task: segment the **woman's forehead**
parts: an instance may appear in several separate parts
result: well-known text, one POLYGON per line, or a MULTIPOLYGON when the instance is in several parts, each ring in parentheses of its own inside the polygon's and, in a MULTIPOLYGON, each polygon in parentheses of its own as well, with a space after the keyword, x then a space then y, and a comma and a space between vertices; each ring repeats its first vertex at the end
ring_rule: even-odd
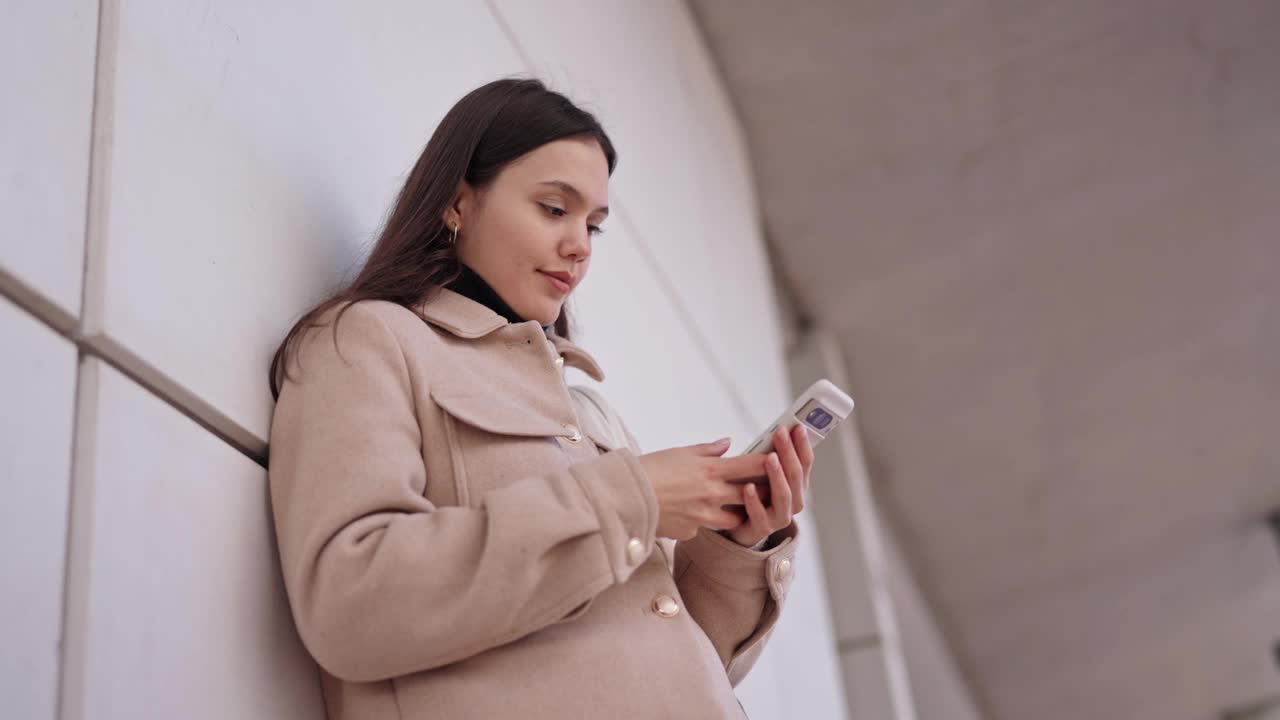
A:
POLYGON ((592 139, 563 139, 544 144, 518 159, 509 167, 513 178, 524 183, 535 184, 556 181, 567 183, 584 195, 587 201, 602 205, 607 204, 608 181, 609 177, 607 161, 598 143, 592 139))

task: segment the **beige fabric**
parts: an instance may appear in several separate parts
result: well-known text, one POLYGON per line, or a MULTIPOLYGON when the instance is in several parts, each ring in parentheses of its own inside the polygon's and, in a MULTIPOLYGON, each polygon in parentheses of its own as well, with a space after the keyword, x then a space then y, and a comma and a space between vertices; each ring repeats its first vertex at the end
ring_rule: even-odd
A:
POLYGON ((589 353, 530 322, 512 324, 480 303, 448 290, 412 309, 377 300, 350 304, 335 333, 331 321, 305 335, 272 418, 270 454, 270 494, 285 586, 300 637, 320 666, 330 720, 410 718, 741 718, 731 687, 749 671, 772 629, 789 588, 796 538, 793 524, 768 551, 755 552, 707 530, 689 543, 655 539, 658 508, 633 435, 622 448, 575 406, 556 357, 601 381, 604 374, 589 353))

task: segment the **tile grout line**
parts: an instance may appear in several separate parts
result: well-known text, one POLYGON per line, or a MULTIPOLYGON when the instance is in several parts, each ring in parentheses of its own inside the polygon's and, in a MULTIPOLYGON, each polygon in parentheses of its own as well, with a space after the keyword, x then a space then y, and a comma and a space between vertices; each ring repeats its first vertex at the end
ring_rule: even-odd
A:
POLYGON ((495 0, 484 0, 485 5, 500 30, 512 46, 520 60, 528 72, 536 76, 536 73, 533 62, 514 32, 495 4, 495 0))
POLYGON ((80 336, 75 328, 75 318, 0 267, 0 296, 13 302, 17 307, 72 343, 83 356, 97 360, 119 372, 219 439, 264 468, 267 462, 267 444, 253 432, 229 417, 208 402, 107 335, 80 336))
POLYGON ((116 0, 100 0, 90 152, 90 161, 87 189, 88 200, 84 220, 85 247, 82 268, 81 302, 78 334, 82 336, 101 332, 106 295, 105 287, 107 225, 110 194, 110 165, 114 134, 114 90, 118 41, 119 8, 116 0))
POLYGON ((92 554, 93 518, 92 512, 95 481, 93 460, 96 454, 96 430, 99 365, 79 347, 77 355, 70 484, 66 514, 67 522, 63 569, 62 598, 62 619, 58 644, 59 662, 55 717, 61 720, 78 720, 84 716, 84 694, 87 641, 89 578, 90 558, 92 554))
POLYGON ((110 85, 113 79, 118 9, 113 0, 101 0, 97 5, 89 145, 89 165, 86 180, 86 203, 83 229, 85 241, 81 281, 80 315, 64 333, 75 344, 77 356, 66 533, 63 550, 62 608, 59 639, 58 672, 54 716, 60 720, 80 720, 84 714, 84 685, 89 582, 89 558, 91 553, 93 493, 94 489, 93 460, 96 453, 97 398, 99 369, 88 354, 81 340, 85 325, 85 308, 92 305, 89 286, 99 265, 92 262, 93 247, 98 228, 106 148, 110 140, 110 85))
POLYGON ((77 330, 77 318, 73 315, 7 270, 0 265, 0 296, 8 300, 59 335, 69 338, 74 341, 77 330))
POLYGON ((180 413, 263 468, 267 467, 267 443, 193 391, 158 369, 108 335, 95 335, 82 340, 82 345, 88 353, 101 360, 153 394, 180 413))

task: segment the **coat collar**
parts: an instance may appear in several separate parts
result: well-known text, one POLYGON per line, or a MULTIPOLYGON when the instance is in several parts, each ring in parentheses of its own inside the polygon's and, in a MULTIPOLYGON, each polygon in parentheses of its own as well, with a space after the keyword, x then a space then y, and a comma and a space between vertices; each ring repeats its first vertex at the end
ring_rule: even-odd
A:
POLYGON ((439 287, 436 295, 412 308, 427 321, 463 339, 477 339, 505 327, 536 326, 546 337, 565 360, 565 365, 578 368, 598 382, 602 382, 605 376, 597 361, 586 351, 579 346, 556 334, 552 328, 543 329, 536 321, 514 324, 485 305, 446 287, 439 287))
POLYGON ((565 366, 578 368, 594 380, 598 382, 603 382, 605 378, 604 372, 592 355, 576 344, 555 334, 554 330, 549 330, 547 334, 548 339, 552 342, 558 352, 565 360, 565 366))

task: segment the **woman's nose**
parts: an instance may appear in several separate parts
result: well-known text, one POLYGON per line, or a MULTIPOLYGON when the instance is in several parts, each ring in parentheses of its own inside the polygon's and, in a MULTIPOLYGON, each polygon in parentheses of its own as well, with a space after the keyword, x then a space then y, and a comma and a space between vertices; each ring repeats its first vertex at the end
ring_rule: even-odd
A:
POLYGON ((562 247, 562 251, 565 255, 581 259, 589 256, 591 249, 591 237, 587 228, 580 228, 570 233, 563 243, 562 247))

